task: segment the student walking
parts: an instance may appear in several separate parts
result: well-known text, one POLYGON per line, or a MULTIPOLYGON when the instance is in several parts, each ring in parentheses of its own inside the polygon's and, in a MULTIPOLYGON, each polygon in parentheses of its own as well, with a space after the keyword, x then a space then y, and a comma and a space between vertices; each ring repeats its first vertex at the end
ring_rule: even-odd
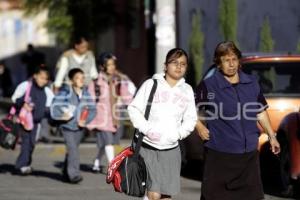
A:
POLYGON ((135 128, 136 128, 145 135, 140 152, 145 161, 147 168, 149 177, 147 183, 147 196, 149 200, 165 199, 169 199, 180 192, 180 179, 181 157, 180 149, 178 145, 178 141, 188 136, 194 129, 197 119, 193 90, 185 81, 184 76, 188 66, 188 57, 185 51, 178 48, 174 48, 168 52, 166 57, 164 73, 154 75, 153 78, 145 81, 137 93, 131 104, 128 107, 129 116, 135 128), (157 89, 155 93, 150 112, 149 119, 145 119, 144 114, 150 92, 154 82, 153 79, 157 79, 157 89))
POLYGON ((71 85, 63 85, 55 97, 51 106, 51 117, 55 120, 60 120, 61 122, 59 128, 64 138, 66 146, 67 151, 65 159, 63 171, 63 175, 66 179, 68 181, 72 183, 77 183, 82 181, 82 177, 80 173, 79 149, 78 148, 81 140, 83 136, 84 129, 89 122, 95 117, 96 113, 96 108, 93 100, 84 84, 84 72, 78 68, 74 68, 69 71, 68 76, 71 82, 71 85))
POLYGON ((114 135, 120 127, 120 114, 128 110, 123 108, 123 106, 127 106, 131 101, 135 92, 135 86, 128 77, 124 74, 118 71, 116 64, 117 60, 116 56, 111 53, 102 53, 99 57, 99 62, 101 70, 99 74, 97 79, 89 85, 89 91, 92 96, 95 99, 97 108, 97 114, 93 121, 88 125, 88 128, 95 131, 97 139, 98 152, 92 169, 95 172, 101 172, 101 159, 105 153, 109 164, 114 157, 114 135))
POLYGON ((39 123, 45 116, 54 96, 50 88, 47 87, 48 82, 49 78, 49 70, 45 67, 38 67, 34 72, 32 78, 27 81, 25 81, 18 85, 12 97, 12 101, 14 102, 16 106, 17 112, 21 112, 25 111, 27 114, 23 120, 27 122, 22 126, 20 125, 20 134, 22 142, 21 145, 21 150, 16 162, 15 168, 19 170, 21 174, 30 174, 32 171, 31 165, 32 157, 36 141, 37 128, 39 123))

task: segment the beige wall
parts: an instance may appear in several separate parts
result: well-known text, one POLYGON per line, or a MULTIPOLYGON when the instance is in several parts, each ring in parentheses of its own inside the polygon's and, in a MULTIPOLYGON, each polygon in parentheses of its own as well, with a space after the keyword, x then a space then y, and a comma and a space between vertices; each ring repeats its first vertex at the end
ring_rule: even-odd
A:
POLYGON ((42 12, 35 16, 31 17, 25 17, 22 10, 15 9, 15 10, 0 11, 0 16, 0 59, 13 55, 25 50, 28 43, 32 43, 35 46, 54 46, 54 40, 52 36, 48 34, 46 27, 45 29, 45 25, 47 18, 47 11, 42 12))

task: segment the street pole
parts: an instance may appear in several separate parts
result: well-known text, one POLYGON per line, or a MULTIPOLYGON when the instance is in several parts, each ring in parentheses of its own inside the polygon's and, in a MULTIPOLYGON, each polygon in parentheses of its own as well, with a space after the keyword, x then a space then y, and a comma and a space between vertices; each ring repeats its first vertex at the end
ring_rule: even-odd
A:
POLYGON ((156 12, 155 16, 156 28, 155 39, 156 37, 156 61, 155 72, 158 73, 163 72, 164 67, 165 57, 168 51, 173 48, 176 47, 176 20, 175 16, 176 8, 176 0, 156 0, 156 12))

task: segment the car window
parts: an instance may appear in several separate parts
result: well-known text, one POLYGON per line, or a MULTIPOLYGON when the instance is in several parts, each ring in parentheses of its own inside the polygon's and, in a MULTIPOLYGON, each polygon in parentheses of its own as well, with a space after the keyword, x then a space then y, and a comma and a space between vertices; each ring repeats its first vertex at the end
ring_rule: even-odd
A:
POLYGON ((258 79, 262 90, 264 94, 274 95, 278 94, 291 95, 300 95, 300 78, 297 76, 300 76, 300 62, 279 62, 273 63, 245 63, 242 68, 244 72, 255 75, 258 79))

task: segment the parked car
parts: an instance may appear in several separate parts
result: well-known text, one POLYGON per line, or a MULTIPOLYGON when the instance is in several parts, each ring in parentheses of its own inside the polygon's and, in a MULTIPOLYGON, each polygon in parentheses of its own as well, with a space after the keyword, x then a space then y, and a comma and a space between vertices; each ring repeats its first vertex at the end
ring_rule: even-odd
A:
MULTIPOLYGON (((268 111, 273 129, 277 132, 277 136, 280 143, 282 151, 279 156, 274 156, 270 151, 268 141, 268 137, 260 127, 261 133, 259 140, 258 150, 260 151, 262 171, 263 178, 267 173, 277 181, 280 182, 282 189, 287 189, 290 183, 289 178, 291 175, 296 177, 300 175, 300 115, 299 111, 300 105, 300 55, 293 55, 257 54, 244 54, 241 60, 242 66, 242 70, 247 73, 257 76, 262 90, 269 106, 268 111)), ((195 131, 181 143, 185 162, 196 159, 201 160, 203 159, 203 143, 195 131)), ((216 69, 215 67, 211 67, 207 72, 204 78, 213 74, 216 69)))

